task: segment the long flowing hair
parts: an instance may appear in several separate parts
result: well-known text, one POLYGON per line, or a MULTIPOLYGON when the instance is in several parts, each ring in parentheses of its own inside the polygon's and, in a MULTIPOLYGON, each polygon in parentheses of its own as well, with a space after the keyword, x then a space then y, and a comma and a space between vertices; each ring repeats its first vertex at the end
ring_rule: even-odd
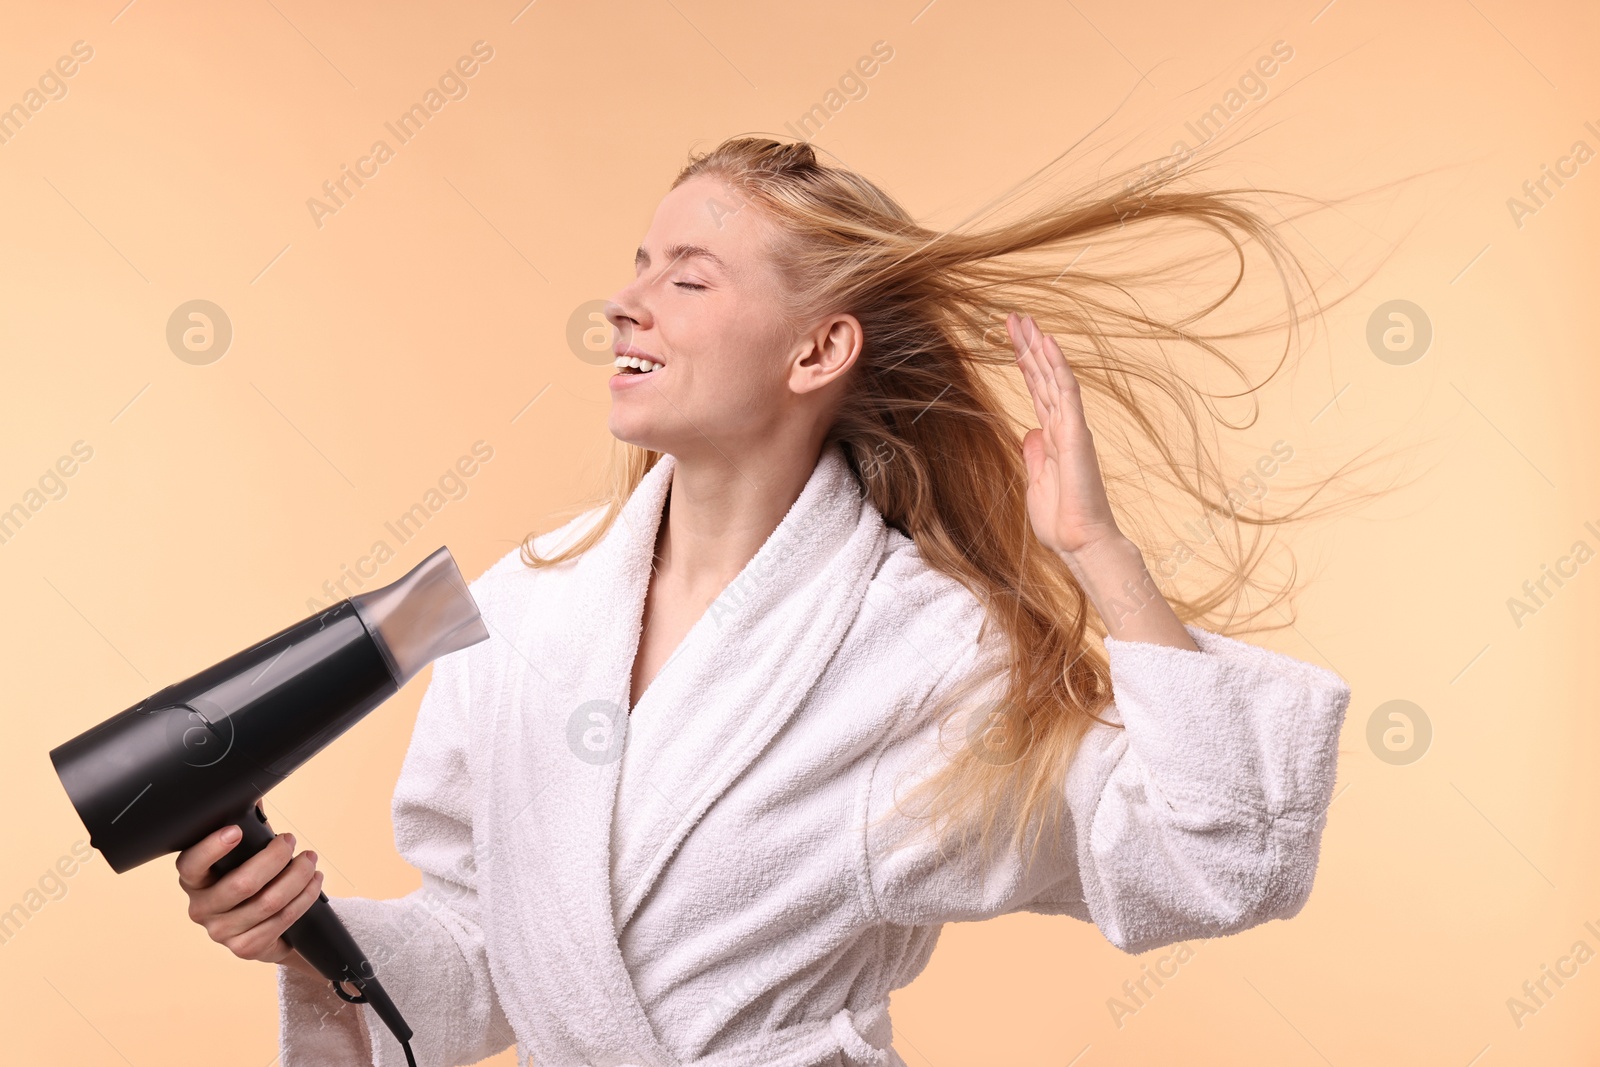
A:
MULTIPOLYGON (((1301 319, 1326 310, 1300 261, 1251 198, 1263 189, 1185 187, 1204 161, 1171 159, 1129 167, 983 230, 925 228, 878 186, 851 169, 823 164, 810 143, 741 135, 691 157, 672 187, 701 175, 716 175, 776 222, 794 326, 801 329, 818 315, 847 310, 861 322, 865 342, 827 439, 840 443, 864 491, 886 522, 913 540, 924 562, 963 584, 985 608, 984 640, 998 634, 1005 652, 954 686, 935 713, 972 715, 968 700, 979 685, 1002 698, 985 700, 981 730, 957 729, 971 740, 900 803, 923 799, 921 815, 990 851, 1006 837, 1011 848, 1032 847, 1061 814, 1065 771, 1084 733, 1097 722, 1112 696, 1104 625, 1063 561, 1036 540, 1025 507, 1027 470, 1018 444, 1034 416, 1003 324, 1008 310, 1023 309, 1059 341, 1079 381, 1119 524, 1149 553, 1137 503, 1153 499, 1156 480, 1175 490, 1183 514, 1200 516, 1212 532, 1202 552, 1175 561, 1187 581, 1163 591, 1181 620, 1203 623, 1225 606, 1235 622, 1247 588, 1258 583, 1262 529, 1315 514, 1308 496, 1284 514, 1259 506, 1265 468, 1229 478, 1212 437, 1218 424, 1234 427, 1217 403, 1250 396, 1283 367, 1301 319), (1157 244, 1143 235, 1163 221, 1193 222, 1224 238, 1238 268, 1220 296, 1189 313, 1149 311, 1139 297, 1160 297, 1201 260, 1117 270, 1114 245, 1148 253, 1157 244), (1194 327, 1240 290, 1249 240, 1265 251, 1277 272, 1288 309, 1285 354, 1261 381, 1251 385, 1246 367, 1217 345, 1275 331, 1281 323, 1202 334, 1194 327), (1206 359, 1243 388, 1220 392, 1201 383, 1206 359), (1201 356, 1180 369, 1163 345, 1186 344, 1201 356), (1310 312, 1291 283, 1306 280, 1310 312)), ((616 441, 602 519, 556 555, 539 557, 528 535, 521 556, 528 567, 544 567, 573 558, 600 540, 660 453, 616 441)), ((1247 622, 1278 606, 1293 588, 1293 575, 1243 617, 1247 622)))

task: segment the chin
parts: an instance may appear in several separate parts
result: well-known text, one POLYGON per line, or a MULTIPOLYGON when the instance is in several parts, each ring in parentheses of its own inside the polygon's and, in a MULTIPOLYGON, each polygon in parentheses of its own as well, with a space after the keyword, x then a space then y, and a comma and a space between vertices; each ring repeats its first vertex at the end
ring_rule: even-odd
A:
POLYGON ((654 451, 665 451, 660 435, 652 431, 650 427, 639 425, 637 421, 618 417, 614 410, 608 421, 608 429, 614 438, 624 443, 654 451))

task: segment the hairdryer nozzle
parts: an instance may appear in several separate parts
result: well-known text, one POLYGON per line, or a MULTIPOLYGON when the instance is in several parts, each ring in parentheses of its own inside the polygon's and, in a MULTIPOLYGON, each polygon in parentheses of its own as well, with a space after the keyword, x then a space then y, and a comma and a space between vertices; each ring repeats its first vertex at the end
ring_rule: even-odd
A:
POLYGON ((378 644, 397 686, 402 686, 434 659, 486 639, 490 636, 465 582, 447 548, 441 547, 401 578, 387 586, 349 598, 378 644))

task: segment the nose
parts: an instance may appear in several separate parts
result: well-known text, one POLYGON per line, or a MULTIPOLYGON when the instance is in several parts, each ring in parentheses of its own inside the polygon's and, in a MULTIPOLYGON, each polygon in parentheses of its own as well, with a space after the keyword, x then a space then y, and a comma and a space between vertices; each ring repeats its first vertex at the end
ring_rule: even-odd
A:
POLYGON ((624 343, 637 331, 648 329, 651 320, 648 310, 635 290, 635 286, 631 284, 618 293, 606 303, 604 314, 624 343))
POLYGON ((618 304, 613 301, 608 301, 605 308, 604 315, 612 326, 617 337, 625 343, 627 338, 638 328, 637 320, 630 315, 618 304))
MULTIPOLYGON (((632 344, 639 331, 646 329, 640 319, 649 317, 643 310, 635 310, 633 304, 623 304, 614 298, 606 301, 605 312, 606 322, 610 322, 616 344, 632 344)), ((618 293, 619 298, 625 294, 618 293)))

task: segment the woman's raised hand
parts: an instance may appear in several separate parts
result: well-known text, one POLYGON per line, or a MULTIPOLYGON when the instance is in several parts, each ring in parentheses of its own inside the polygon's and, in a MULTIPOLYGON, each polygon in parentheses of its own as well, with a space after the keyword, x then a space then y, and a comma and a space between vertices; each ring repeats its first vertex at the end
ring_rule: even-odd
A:
POLYGON ((1031 318, 1013 313, 1006 321, 1041 427, 1024 434, 1022 449, 1029 474, 1027 505, 1031 524, 1040 542, 1062 557, 1106 625, 1108 637, 1200 650, 1154 582, 1136 545, 1121 532, 1112 513, 1090 431, 1085 420, 1078 382, 1055 340, 1041 332, 1031 318), (1128 591, 1133 591, 1131 607, 1121 599, 1128 591))
POLYGON ((264 849, 218 879, 209 867, 230 852, 240 839, 240 829, 231 825, 214 832, 178 854, 176 861, 179 883, 189 899, 189 918, 206 929, 209 936, 240 958, 287 965, 313 975, 317 972, 281 937, 285 930, 310 908, 322 889, 323 873, 315 869, 316 853, 307 851, 294 856, 295 837, 291 834, 278 834, 264 849))
POLYGON ((1019 363, 1041 426, 1026 433, 1021 445, 1029 473, 1027 504, 1031 525, 1042 544, 1069 558, 1101 541, 1123 537, 1111 511, 1091 433, 1084 417, 1078 382, 1055 340, 1041 332, 1031 317, 1012 313, 1007 316, 1007 331, 1017 351, 1019 363))

